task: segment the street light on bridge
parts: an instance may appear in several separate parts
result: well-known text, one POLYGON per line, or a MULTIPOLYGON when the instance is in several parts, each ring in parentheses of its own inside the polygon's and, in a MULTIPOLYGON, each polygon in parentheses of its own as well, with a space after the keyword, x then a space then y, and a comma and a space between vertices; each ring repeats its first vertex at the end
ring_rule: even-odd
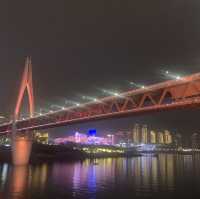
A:
POLYGON ((176 74, 174 74, 167 70, 166 72, 165 70, 165 75, 170 78, 173 79, 177 80, 181 80, 181 76, 176 74))
POLYGON ((103 89, 102 91, 105 93, 106 93, 112 96, 121 97, 121 96, 118 92, 114 91, 111 91, 103 89))
POLYGON ((132 85, 136 87, 136 88, 140 88, 144 89, 146 87, 144 85, 138 84, 134 82, 129 82, 131 86, 132 85))
POLYGON ((96 99, 98 98, 87 96, 82 96, 82 100, 83 99, 89 100, 95 102, 100 102, 100 100, 96 99))

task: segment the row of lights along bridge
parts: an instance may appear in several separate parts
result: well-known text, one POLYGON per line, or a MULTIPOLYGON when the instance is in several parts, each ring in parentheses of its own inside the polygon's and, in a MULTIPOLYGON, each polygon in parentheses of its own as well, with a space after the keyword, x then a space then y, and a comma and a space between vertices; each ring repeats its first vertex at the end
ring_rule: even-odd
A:
MULTIPOLYGON (((65 100, 65 104, 68 104, 68 106, 62 106, 55 104, 51 105, 51 109, 55 108, 58 110, 49 110, 42 108, 40 108, 39 112, 35 112, 34 116, 32 117, 47 116, 48 118, 48 115, 59 111, 62 110, 69 110, 74 108, 75 107, 80 107, 85 106, 88 104, 86 103, 81 103, 70 100, 65 100)), ((120 97, 123 98, 123 95, 118 92, 102 89, 102 92, 107 95, 116 97, 120 97)), ((182 79, 180 75, 176 75, 168 71, 165 71, 163 74, 168 78, 177 80, 177 81, 182 79)), ((94 97, 86 96, 82 96, 82 99, 85 100, 90 101, 87 103, 101 103, 101 100, 98 99, 94 97)), ((137 89, 148 89, 148 86, 141 85, 134 82, 129 82, 130 85, 137 89)), ((0 116, 0 121, 1 119, 3 123, 7 123, 4 121, 9 121, 4 116, 0 116)), ((29 117, 26 118, 26 117, 21 116, 19 120, 17 121, 29 119, 29 117)))

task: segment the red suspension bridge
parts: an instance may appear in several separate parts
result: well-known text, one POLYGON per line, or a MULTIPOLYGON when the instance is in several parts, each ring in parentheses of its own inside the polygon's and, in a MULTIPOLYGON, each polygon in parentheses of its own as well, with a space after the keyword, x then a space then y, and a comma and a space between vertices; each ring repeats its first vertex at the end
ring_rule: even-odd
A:
MULTIPOLYGON (((90 121, 132 115, 143 114, 148 112, 152 112, 185 108, 198 108, 200 104, 200 73, 192 74, 194 75, 187 76, 174 80, 167 81, 138 89, 133 90, 112 96, 96 100, 92 102, 83 104, 77 104, 76 106, 68 107, 56 112, 44 114, 38 116, 34 116, 34 100, 32 78, 32 67, 30 58, 27 58, 26 63, 19 94, 14 115, 14 119, 16 126, 16 130, 19 132, 43 129, 62 126, 70 124, 90 121), (19 118, 19 113, 24 93, 27 88, 29 98, 30 118, 23 120, 19 118)), ((13 121, 0 125, 0 134, 10 133, 12 130, 12 125, 13 121)))

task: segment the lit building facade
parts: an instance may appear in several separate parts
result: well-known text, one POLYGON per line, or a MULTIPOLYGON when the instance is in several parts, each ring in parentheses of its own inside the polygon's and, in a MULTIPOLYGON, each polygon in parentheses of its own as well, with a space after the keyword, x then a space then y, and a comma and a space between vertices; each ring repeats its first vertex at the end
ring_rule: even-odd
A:
POLYGON ((126 131, 119 131, 112 134, 107 132, 107 135, 99 137, 94 134, 88 133, 90 134, 84 134, 77 132, 74 135, 68 136, 64 138, 58 138, 53 141, 57 144, 58 144, 70 142, 84 144, 105 145, 113 145, 125 147, 136 147, 136 146, 140 147, 144 145, 150 145, 156 147, 155 145, 159 145, 158 147, 162 147, 162 145, 170 145, 164 147, 170 147, 173 143, 175 147, 177 143, 180 143, 176 136, 172 135, 171 131, 166 130, 162 132, 157 132, 153 130, 148 130, 147 125, 143 125, 135 124, 135 125, 132 132, 126 131))
POLYGON ((156 144, 156 132, 152 130, 150 132, 150 143, 152 144, 156 144))
POLYGON ((148 132, 147 125, 143 125, 141 133, 142 134, 141 141, 142 143, 147 144, 148 142, 148 132))
POLYGON ((165 130, 164 133, 164 143, 167 144, 172 144, 172 137, 171 133, 167 130, 165 130))
POLYGON ((65 137, 63 138, 58 138, 54 139, 54 143, 57 144, 64 144, 69 142, 83 144, 100 145, 114 145, 114 135, 112 135, 110 134, 105 137, 98 137, 93 135, 91 136, 86 135, 88 134, 84 134, 77 132, 74 135, 65 137))
POLYGON ((36 132, 34 136, 35 141, 39 143, 46 144, 48 144, 49 138, 49 137, 48 133, 44 132, 36 132))
POLYGON ((140 142, 140 128, 139 124, 135 124, 132 135, 134 145, 135 144, 139 144, 140 142))
POLYGON ((158 144, 163 145, 161 144, 168 145, 173 144, 174 142, 174 137, 173 137, 171 132, 167 130, 166 130, 163 132, 157 132, 153 130, 148 131, 147 125, 144 125, 140 126, 139 124, 135 124, 134 129, 133 127, 132 138, 132 143, 136 145, 139 144, 158 144))
POLYGON ((157 137, 157 144, 164 144, 164 134, 162 132, 158 132, 157 137))

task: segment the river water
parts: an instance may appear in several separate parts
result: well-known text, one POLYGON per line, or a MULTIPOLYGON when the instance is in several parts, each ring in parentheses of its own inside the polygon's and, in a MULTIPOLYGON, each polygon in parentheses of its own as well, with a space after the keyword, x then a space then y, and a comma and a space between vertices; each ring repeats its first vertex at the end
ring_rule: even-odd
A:
POLYGON ((112 198, 116 199, 151 198, 200 198, 200 155, 187 155, 165 154, 161 154, 158 156, 147 156, 128 158, 109 158, 93 160, 87 159, 83 161, 71 162, 63 163, 57 162, 50 164, 45 163, 37 165, 31 165, 28 167, 14 167, 5 163, 0 164, 0 199, 74 199, 78 198, 83 199, 108 199, 112 198))

